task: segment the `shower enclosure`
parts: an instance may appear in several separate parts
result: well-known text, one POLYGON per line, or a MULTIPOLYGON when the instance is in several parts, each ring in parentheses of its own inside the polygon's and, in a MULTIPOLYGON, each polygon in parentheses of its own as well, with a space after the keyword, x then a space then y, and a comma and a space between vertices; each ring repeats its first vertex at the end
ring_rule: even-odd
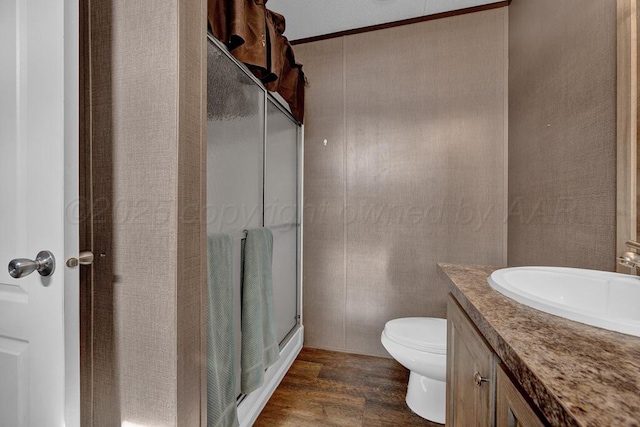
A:
POLYGON ((301 189, 302 127, 293 117, 281 101, 265 90, 263 85, 216 40, 209 36, 207 51, 208 62, 207 101, 207 234, 226 233, 234 237, 234 324, 239 407, 238 411, 241 425, 250 425, 255 419, 302 346, 301 299, 301 189), (279 361, 267 371, 265 386, 245 397, 239 394, 241 342, 241 245, 245 236, 244 229, 267 226, 273 233, 273 285, 276 326, 281 355, 279 361))

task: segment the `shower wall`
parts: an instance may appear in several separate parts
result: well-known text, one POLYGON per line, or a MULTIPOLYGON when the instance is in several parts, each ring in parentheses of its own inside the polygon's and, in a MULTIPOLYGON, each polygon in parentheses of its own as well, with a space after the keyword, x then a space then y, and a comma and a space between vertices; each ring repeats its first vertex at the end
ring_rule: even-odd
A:
POLYGON ((305 134, 304 277, 304 304, 305 346, 367 354, 388 356, 379 339, 386 320, 407 316, 445 316, 446 289, 437 272, 437 262, 501 265, 506 263, 507 33, 507 7, 481 12, 299 45, 295 47, 310 82, 307 90, 305 134))

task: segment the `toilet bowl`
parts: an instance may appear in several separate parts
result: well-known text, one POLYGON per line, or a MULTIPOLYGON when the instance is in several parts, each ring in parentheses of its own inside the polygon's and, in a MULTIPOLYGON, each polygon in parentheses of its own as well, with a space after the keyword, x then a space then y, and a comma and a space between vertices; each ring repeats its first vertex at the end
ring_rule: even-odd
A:
POLYGON ((392 357, 411 372, 407 389, 406 403, 412 411, 423 418, 438 423, 444 424, 445 420, 446 342, 447 338, 446 319, 412 317, 395 319, 387 322, 381 336, 381 342, 392 357))

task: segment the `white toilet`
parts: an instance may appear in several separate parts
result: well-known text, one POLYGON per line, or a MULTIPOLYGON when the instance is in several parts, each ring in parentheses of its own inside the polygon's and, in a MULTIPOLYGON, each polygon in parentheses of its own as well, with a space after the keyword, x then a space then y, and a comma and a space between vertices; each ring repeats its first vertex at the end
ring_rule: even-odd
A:
POLYGON ((447 325, 445 319, 417 317, 395 319, 387 322, 381 336, 382 343, 391 356, 410 371, 410 376, 407 391, 406 402, 410 409, 418 415, 433 422, 444 424, 445 420, 446 343, 447 339, 447 325))

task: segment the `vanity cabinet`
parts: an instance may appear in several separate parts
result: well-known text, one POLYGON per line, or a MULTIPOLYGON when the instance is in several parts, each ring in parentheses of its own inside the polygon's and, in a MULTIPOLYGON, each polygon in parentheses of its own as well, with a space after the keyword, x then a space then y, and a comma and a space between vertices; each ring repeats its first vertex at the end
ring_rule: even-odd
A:
POLYGON ((534 410, 528 403, 524 396, 520 393, 515 385, 501 366, 498 366, 497 373, 497 384, 496 423, 496 427, 542 427, 545 425, 536 414, 534 410))
POLYGON ((451 294, 448 299, 447 317, 448 325, 447 358, 446 425, 450 427, 537 427, 545 425, 512 381, 500 364, 499 359, 451 294))
POLYGON ((495 378, 496 356, 477 331, 474 326, 452 296, 448 297, 447 322, 448 326, 447 349, 447 426, 454 427, 482 427, 495 425, 495 378))

